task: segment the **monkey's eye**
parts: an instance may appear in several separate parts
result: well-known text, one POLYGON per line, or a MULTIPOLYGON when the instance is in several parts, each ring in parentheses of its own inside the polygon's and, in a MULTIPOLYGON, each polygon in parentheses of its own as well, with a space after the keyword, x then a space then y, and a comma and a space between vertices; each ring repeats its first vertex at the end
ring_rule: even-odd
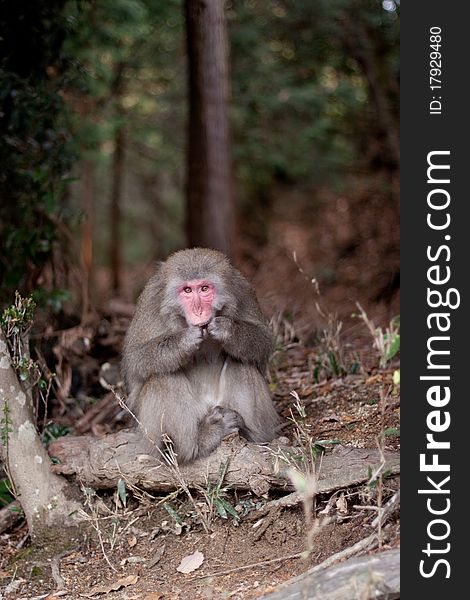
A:
POLYGON ((201 291, 204 292, 205 292, 209 291, 209 287, 208 285, 204 285, 201 287, 201 291))
POLYGON ((188 294, 191 293, 192 290, 191 287, 185 287, 183 291, 188 294))

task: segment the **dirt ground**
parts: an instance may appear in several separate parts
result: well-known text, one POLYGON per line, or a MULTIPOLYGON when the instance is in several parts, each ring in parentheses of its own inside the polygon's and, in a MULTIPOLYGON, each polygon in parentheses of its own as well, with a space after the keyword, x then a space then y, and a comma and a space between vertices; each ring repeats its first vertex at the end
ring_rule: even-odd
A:
MULTIPOLYGON (((351 314, 358 311, 356 300, 360 300, 370 318, 384 329, 399 311, 399 264, 397 203, 384 201, 382 191, 358 184, 342 194, 327 190, 312 199, 309 210, 288 191, 272 201, 275 217, 269 224, 264 245, 245 248, 244 272, 253 280, 266 313, 272 316, 277 342, 270 372, 270 384, 278 410, 287 424, 282 433, 293 439, 294 427, 289 420, 295 400, 291 393, 296 392, 306 412, 304 427, 329 451, 336 444, 357 448, 376 448, 379 441, 384 449, 400 451, 400 391, 397 376, 399 361, 397 356, 383 369, 378 369, 378 355, 365 323, 351 314)), ((93 511, 88 507, 90 532, 85 541, 61 540, 62 532, 57 531, 57 541, 66 542, 66 551, 51 547, 38 548, 30 543, 24 521, 0 535, 0 599, 64 598, 74 600, 84 597, 123 600, 218 599, 250 600, 267 594, 289 579, 373 533, 372 522, 378 510, 399 487, 399 478, 384 473, 382 484, 348 488, 316 497, 314 510, 317 526, 310 555, 302 556, 306 548, 306 518, 299 504, 259 519, 255 514, 259 507, 281 495, 272 493, 266 499, 228 489, 225 497, 240 517, 211 515, 209 532, 205 531, 196 516, 195 507, 184 495, 162 498, 129 491, 126 507, 119 503, 117 492, 92 496, 93 511), (187 574, 177 571, 183 558, 198 551, 200 566, 187 574)), ((117 364, 129 317, 108 316, 89 329, 75 328, 42 344, 44 359, 53 364, 63 392, 55 404, 54 421, 76 433, 106 433, 122 426, 120 410, 113 398, 99 384, 99 367, 106 361, 117 364)), ((399 546, 399 516, 395 513, 387 520, 381 535, 383 548, 399 546)), ((199 511, 209 511, 202 493, 193 492, 199 511)), ((134 279, 135 290, 143 283, 134 279)))
MULTIPOLYGON (((194 507, 182 494, 167 501, 165 509, 158 498, 130 497, 127 507, 118 506, 116 494, 108 493, 94 499, 95 517, 90 519, 97 529, 81 544, 70 543, 66 553, 30 546, 24 522, 1 536, 0 581, 3 598, 107 598, 144 600, 192 598, 249 600, 273 591, 282 583, 372 533, 371 522, 376 515, 377 489, 363 485, 316 498, 316 514, 320 526, 314 538, 313 550, 307 558, 296 556, 307 548, 305 517, 301 506, 286 508, 266 527, 265 519, 256 519, 256 507, 265 503, 268 498, 255 498, 249 493, 228 492, 227 499, 240 515, 240 521, 213 515, 211 519, 212 532, 206 533, 196 519, 194 507), (203 554, 203 562, 195 571, 186 574, 176 571, 182 559, 196 551, 203 554), (332 523, 324 525, 326 506, 332 523)), ((296 390, 307 413, 306 424, 315 439, 338 442, 345 446, 376 448, 379 434, 386 430, 390 433, 384 439, 384 449, 399 450, 399 388, 393 382, 394 367, 381 371, 375 370, 314 383, 305 366, 313 361, 317 351, 295 344, 275 356, 275 374, 279 383, 273 385, 275 402, 284 418, 288 419, 294 400, 289 391, 296 390)), ((399 546, 399 522, 396 515, 386 525, 382 534, 384 548, 399 546)), ((385 477, 381 491, 383 504, 398 489, 398 477, 385 477)), ((208 506, 196 492, 194 498, 201 510, 208 506)), ((283 432, 288 436, 292 433, 292 425, 283 432)))

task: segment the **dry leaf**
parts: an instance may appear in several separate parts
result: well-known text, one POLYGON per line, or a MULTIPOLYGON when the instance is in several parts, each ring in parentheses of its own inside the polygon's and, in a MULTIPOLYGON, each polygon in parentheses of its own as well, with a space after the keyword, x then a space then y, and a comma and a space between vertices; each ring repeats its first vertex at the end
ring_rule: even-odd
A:
POLYGON ((127 562, 130 564, 134 564, 139 563, 146 562, 147 559, 141 556, 133 555, 134 556, 130 556, 127 558, 127 562))
POLYGON ((348 512, 348 507, 347 502, 343 494, 341 494, 341 496, 337 499, 336 503, 336 507, 339 513, 343 514, 347 514, 348 512))
POLYGON ((180 564, 177 568, 177 571, 186 574, 190 573, 200 567, 204 560, 204 556, 202 552, 196 551, 192 554, 187 556, 182 559, 180 564))
POLYGON ((134 547, 137 543, 137 539, 135 535, 134 535, 127 538, 127 542, 130 548, 134 547))
POLYGON ((325 515, 329 515, 329 514, 331 511, 331 504, 329 503, 328 502, 324 509, 318 512, 318 514, 325 515))
POLYGON ((161 559, 165 551, 166 547, 164 544, 159 548, 157 549, 153 556, 150 560, 147 567, 151 568, 157 564, 161 559))
POLYGON ((337 415, 333 413, 333 414, 330 415, 325 417, 320 421, 324 422, 334 421, 337 422, 341 422, 341 418, 337 415))
POLYGON ((91 589, 89 593, 84 596, 91 597, 102 594, 107 594, 113 591, 117 591, 123 587, 127 587, 134 584, 138 581, 139 577, 136 575, 129 575, 128 577, 122 578, 115 582, 107 585, 100 586, 96 586, 91 589))
POLYGON ((357 418, 347 414, 342 416, 342 422, 346 423, 357 422, 358 420, 357 418))
POLYGON ((365 384, 368 385, 382 381, 382 375, 380 374, 376 374, 366 379, 365 384))

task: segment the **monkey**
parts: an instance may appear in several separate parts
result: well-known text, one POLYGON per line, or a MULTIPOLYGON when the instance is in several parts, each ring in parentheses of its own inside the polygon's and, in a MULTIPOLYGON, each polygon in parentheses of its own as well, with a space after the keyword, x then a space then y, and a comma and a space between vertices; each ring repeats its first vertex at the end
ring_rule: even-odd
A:
POLYGON ((273 347, 272 336, 252 286, 221 252, 204 248, 192 248, 175 252, 159 265, 138 299, 135 312, 124 341, 121 365, 128 394, 128 404, 147 440, 147 452, 155 455, 164 448, 164 436, 170 438, 179 463, 183 464, 208 455, 219 446, 223 438, 237 431, 249 441, 260 443, 269 442, 276 436, 280 421, 270 395, 265 373, 273 347))

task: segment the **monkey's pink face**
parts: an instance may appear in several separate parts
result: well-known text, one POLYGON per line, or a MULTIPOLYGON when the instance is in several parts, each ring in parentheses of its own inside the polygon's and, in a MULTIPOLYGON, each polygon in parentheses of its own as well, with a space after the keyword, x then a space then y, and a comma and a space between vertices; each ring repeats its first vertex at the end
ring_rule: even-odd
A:
POLYGON ((213 304, 216 294, 215 285, 208 280, 193 280, 184 283, 178 289, 178 296, 184 309, 186 318, 189 324, 201 326, 206 325, 211 319, 213 315, 213 304))

